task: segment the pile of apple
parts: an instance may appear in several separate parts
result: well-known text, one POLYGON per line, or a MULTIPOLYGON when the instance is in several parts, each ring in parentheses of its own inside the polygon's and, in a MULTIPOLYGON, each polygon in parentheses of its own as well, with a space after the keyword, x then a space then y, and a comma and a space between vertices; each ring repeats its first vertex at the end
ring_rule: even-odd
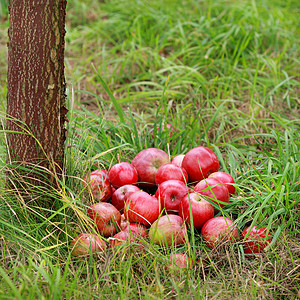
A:
MULTIPOLYGON (((187 225, 200 232, 203 239, 209 248, 213 248, 220 244, 233 242, 239 239, 238 230, 233 221, 227 217, 219 216, 215 217, 216 213, 230 201, 230 196, 235 193, 235 182, 230 174, 219 171, 219 161, 216 155, 211 149, 199 146, 190 150, 184 155, 176 155, 171 162, 169 155, 161 149, 153 148, 145 149, 138 153, 131 162, 121 162, 112 166, 109 171, 99 169, 92 172, 84 177, 85 186, 90 192, 95 203, 88 208, 87 215, 94 226, 96 234, 82 233, 71 242, 73 256, 87 255, 91 252, 98 252, 123 243, 149 238, 152 243, 167 247, 177 246, 188 243, 187 225)), ((263 227, 252 226, 245 229, 241 235, 245 254, 251 254, 261 252, 271 240, 263 227)), ((175 263, 181 266, 183 254, 178 254, 175 258, 175 263)))

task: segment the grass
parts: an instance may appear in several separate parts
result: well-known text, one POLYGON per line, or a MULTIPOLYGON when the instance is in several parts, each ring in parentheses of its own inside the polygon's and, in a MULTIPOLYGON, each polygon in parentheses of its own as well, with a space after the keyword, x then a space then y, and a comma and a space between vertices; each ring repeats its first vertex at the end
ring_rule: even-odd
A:
MULTIPOLYGON (((1 169, 0 216, 0 299, 120 298, 141 299, 181 298, 296 299, 300 297, 300 248, 299 215, 300 201, 299 36, 299 6, 297 1, 236 1, 232 0, 202 1, 183 0, 163 1, 119 1, 73 0, 68 3, 65 70, 68 84, 69 120, 65 164, 65 174, 57 189, 50 187, 37 189, 28 185, 28 200, 18 195, 14 189, 4 189, 4 173, 7 168, 4 136, 1 132, 0 165, 1 169), (146 243, 143 252, 134 247, 108 251, 81 261, 71 257, 68 245, 71 239, 81 232, 93 230, 84 216, 90 201, 83 189, 81 177, 91 169, 108 168, 119 160, 130 161, 138 151, 147 147, 159 147, 174 156, 199 145, 211 147, 220 159, 220 169, 232 174, 237 183, 237 193, 221 213, 234 219, 240 231, 248 225, 257 224, 267 227, 273 238, 269 249, 254 259, 245 258, 240 242, 228 247, 211 251, 205 247, 200 235, 195 231, 193 246, 166 250, 146 243), (164 268, 170 252, 183 251, 195 255, 197 263, 193 269, 169 274, 164 268), (152 130, 166 122, 172 123, 177 130, 171 137, 165 131, 152 138, 152 130), (41 206, 47 195, 52 195, 52 203, 41 206)), ((1 112, 5 112, 7 53, 6 46, 8 22, 6 1, 0 1, 0 52, 1 112)))

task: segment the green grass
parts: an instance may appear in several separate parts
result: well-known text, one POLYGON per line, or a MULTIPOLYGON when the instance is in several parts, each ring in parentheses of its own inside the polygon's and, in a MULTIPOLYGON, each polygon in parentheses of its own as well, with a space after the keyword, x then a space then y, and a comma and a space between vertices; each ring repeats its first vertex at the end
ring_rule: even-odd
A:
MULTIPOLYGON (((27 186, 28 196, 19 195, 14 189, 4 189, 5 171, 7 170, 4 133, 0 135, 0 166, 2 173, 0 180, 0 299, 122 298, 127 299, 195 298, 246 299, 298 299, 300 288, 300 230, 300 168, 299 27, 300 6, 297 1, 266 0, 262 1, 199 1, 185 0, 145 1, 123 0, 119 1, 73 0, 68 3, 65 69, 68 86, 69 121, 65 163, 65 174, 57 189, 53 187, 37 188, 27 186), (199 145, 211 147, 219 157, 221 170, 231 173, 237 183, 237 192, 221 213, 234 219, 240 231, 251 224, 266 226, 274 239, 265 253, 253 259, 245 257, 240 242, 225 248, 210 251, 204 244, 200 235, 196 231, 190 246, 166 250, 146 243, 142 252, 135 247, 109 251, 81 261, 71 257, 68 245, 71 239, 81 232, 93 230, 84 216, 90 201, 83 189, 81 178, 91 169, 108 168, 119 160, 130 161, 137 152, 147 147, 157 147, 166 151, 172 157, 199 145), (169 274, 164 268, 170 252, 183 251, 196 256, 194 269, 169 274), (168 132, 161 132, 152 139, 153 128, 159 127, 166 122, 172 123, 177 131, 170 137, 168 132)), ((0 84, 0 105, 3 124, 5 119, 7 52, 7 1, 0 1, 0 84)))

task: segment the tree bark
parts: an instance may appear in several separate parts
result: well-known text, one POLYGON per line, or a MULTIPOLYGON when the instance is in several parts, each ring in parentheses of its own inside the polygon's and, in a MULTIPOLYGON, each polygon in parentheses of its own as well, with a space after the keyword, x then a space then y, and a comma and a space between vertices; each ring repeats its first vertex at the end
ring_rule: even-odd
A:
POLYGON ((8 160, 12 165, 41 166, 53 172, 61 173, 63 168, 64 148, 66 137, 65 123, 67 110, 64 105, 66 98, 65 92, 66 86, 64 72, 64 49, 66 0, 10 0, 9 14, 10 18, 8 52, 7 106, 7 118, 8 160))

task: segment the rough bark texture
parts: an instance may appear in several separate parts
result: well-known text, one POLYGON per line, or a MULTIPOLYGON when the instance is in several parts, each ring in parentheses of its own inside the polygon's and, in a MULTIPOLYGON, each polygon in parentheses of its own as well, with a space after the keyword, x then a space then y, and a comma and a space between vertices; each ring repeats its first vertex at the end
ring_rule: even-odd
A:
POLYGON ((8 159, 13 163, 29 165, 34 164, 43 166, 53 171, 52 162, 56 163, 56 171, 62 169, 64 153, 64 145, 66 137, 65 123, 67 110, 65 105, 64 48, 65 24, 66 0, 11 0, 9 10, 10 18, 8 52, 7 113, 7 130, 12 131, 8 135, 8 159))

